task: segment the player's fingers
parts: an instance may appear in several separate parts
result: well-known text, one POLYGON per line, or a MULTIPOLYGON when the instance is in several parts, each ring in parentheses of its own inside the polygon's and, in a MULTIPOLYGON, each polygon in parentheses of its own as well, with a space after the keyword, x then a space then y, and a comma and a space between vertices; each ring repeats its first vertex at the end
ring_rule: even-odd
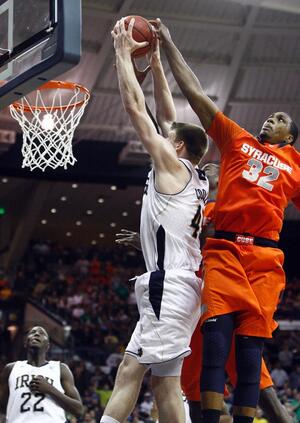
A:
POLYGON ((125 18, 122 18, 120 21, 120 28, 122 32, 126 32, 125 22, 125 18))
POLYGON ((156 19, 152 19, 147 21, 152 25, 157 29, 158 29, 160 23, 160 19, 159 21, 157 17, 156 19))
POLYGON ((136 232, 122 228, 121 231, 123 234, 133 234, 136 232))
POLYGON ((117 36, 119 33, 119 20, 118 20, 115 25, 113 31, 117 36))
POLYGON ((135 44, 139 47, 137 48, 142 48, 148 46, 149 44, 149 42, 147 41, 138 43, 135 44))
POLYGON ((115 240, 117 244, 118 243, 122 243, 127 242, 131 239, 129 238, 119 238, 115 240))
POLYGON ((132 37, 133 27, 135 22, 135 18, 131 18, 128 26, 128 33, 130 37, 132 37))

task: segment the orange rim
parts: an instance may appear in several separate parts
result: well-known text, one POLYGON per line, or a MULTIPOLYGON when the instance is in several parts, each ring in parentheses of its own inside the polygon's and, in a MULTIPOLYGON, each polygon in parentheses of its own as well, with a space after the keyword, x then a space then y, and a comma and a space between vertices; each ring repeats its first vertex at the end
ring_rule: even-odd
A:
POLYGON ((90 97, 90 93, 88 89, 82 85, 76 83, 65 81, 58 81, 52 80, 54 81, 49 81, 38 88, 36 91, 39 91, 51 89, 63 89, 73 91, 77 89, 82 92, 86 96, 83 100, 66 105, 58 106, 28 106, 23 104, 18 101, 12 102, 11 106, 18 110, 22 110, 25 112, 29 112, 38 110, 43 111, 60 110, 64 110, 70 108, 80 107, 81 106, 88 101, 90 97))

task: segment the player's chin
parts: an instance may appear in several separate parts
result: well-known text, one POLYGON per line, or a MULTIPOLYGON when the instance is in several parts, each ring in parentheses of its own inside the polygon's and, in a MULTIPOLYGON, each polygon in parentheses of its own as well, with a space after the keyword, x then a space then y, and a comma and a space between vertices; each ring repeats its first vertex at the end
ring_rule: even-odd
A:
POLYGON ((268 130, 264 129, 262 129, 259 134, 260 137, 267 137, 269 135, 268 130))

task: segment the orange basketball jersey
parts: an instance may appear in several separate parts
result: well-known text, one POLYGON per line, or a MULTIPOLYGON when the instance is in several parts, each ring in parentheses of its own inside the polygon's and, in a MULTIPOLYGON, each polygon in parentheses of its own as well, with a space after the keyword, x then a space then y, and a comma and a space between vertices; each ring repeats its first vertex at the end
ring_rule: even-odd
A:
POLYGON ((294 200, 296 206, 300 208, 300 153, 295 150, 293 146, 287 145, 283 146, 267 144, 263 144, 256 138, 220 112, 218 111, 208 132, 217 145, 221 153, 221 166, 218 192, 214 214, 216 230, 250 234, 271 239, 278 240, 283 218, 283 212, 289 200, 294 200))
POLYGON ((208 202, 206 203, 203 215, 204 217, 203 226, 205 226, 209 224, 214 222, 214 218, 215 202, 214 200, 208 200, 208 202))

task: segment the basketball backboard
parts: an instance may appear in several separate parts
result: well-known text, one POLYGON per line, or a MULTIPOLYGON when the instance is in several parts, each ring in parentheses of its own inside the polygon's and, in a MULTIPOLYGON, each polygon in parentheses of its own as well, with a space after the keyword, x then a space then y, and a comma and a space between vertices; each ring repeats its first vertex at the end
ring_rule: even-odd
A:
POLYGON ((81 48, 81 0, 0 0, 0 79, 1 83, 0 92, 0 109, 7 106, 44 83, 59 76, 77 64, 80 60, 81 48))

